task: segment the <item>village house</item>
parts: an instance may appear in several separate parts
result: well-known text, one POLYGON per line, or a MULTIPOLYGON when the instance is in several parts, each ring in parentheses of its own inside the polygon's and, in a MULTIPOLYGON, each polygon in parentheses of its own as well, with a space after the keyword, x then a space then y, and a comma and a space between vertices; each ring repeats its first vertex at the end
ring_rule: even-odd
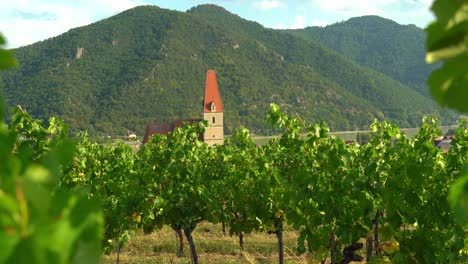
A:
POLYGON ((137 136, 136 134, 131 132, 127 132, 124 137, 125 140, 137 140, 137 136))
POLYGON ((433 144, 438 148, 442 150, 446 153, 450 150, 452 141, 455 137, 453 136, 441 136, 435 139, 434 138, 433 144))

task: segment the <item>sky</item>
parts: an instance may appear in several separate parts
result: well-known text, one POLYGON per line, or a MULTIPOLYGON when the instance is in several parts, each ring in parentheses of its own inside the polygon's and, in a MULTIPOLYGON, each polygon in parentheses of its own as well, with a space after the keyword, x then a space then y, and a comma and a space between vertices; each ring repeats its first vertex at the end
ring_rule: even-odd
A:
POLYGON ((7 39, 7 48, 14 48, 26 45, 62 34, 72 28, 86 25, 111 16, 138 5, 153 5, 173 10, 184 11, 198 5, 208 3, 219 5, 243 18, 257 22, 268 28, 302 28, 310 26, 324 26, 343 21, 353 17, 368 15, 376 15, 390 19, 402 24, 414 24, 422 28, 426 27, 434 18, 430 10, 432 0, 213 0, 209 1, 197 0, 0 0, 0 31, 7 39))

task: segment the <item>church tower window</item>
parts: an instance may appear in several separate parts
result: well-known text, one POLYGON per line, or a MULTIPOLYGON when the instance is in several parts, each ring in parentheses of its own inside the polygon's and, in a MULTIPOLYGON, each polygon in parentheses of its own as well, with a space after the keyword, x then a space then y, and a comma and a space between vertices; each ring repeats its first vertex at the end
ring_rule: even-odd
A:
POLYGON ((215 112, 216 110, 215 104, 213 100, 211 103, 211 107, 210 105, 211 108, 211 112, 215 112))

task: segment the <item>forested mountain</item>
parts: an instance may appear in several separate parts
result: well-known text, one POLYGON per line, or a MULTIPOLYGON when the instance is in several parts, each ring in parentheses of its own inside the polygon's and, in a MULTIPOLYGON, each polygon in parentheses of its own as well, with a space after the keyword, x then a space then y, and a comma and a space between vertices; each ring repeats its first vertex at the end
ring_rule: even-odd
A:
POLYGON ((391 20, 376 16, 364 16, 349 19, 349 20, 324 27, 308 27, 304 29, 288 30, 292 34, 303 37, 324 45, 338 52, 347 58, 363 66, 369 67, 385 74, 393 78, 427 96, 428 92, 426 80, 430 72, 437 66, 433 65, 429 65, 425 63, 425 34, 424 30, 414 25, 401 25, 391 20))
MULTIPOLYGON (((325 121, 334 129, 346 129, 365 128, 376 118, 393 120, 401 126, 417 126, 423 114, 441 114, 434 102, 400 82, 382 73, 360 65, 340 54, 315 42, 282 31, 264 28, 260 24, 245 20, 215 5, 202 5, 185 12, 170 11, 153 6, 136 7, 109 18, 87 26, 73 29, 59 36, 17 49, 16 54, 21 67, 0 74, 0 90, 5 98, 8 108, 19 103, 36 117, 45 118, 54 114, 63 117, 73 130, 87 129, 92 133, 121 133, 127 130, 132 130, 142 133, 147 123, 151 122, 200 117, 206 69, 216 69, 225 113, 225 129, 228 134, 236 127, 243 125, 259 133, 267 133, 269 128, 263 119, 271 102, 277 103, 290 113, 296 113, 308 121, 325 121)), ((453 121, 453 114, 444 113, 444 120, 453 121)))

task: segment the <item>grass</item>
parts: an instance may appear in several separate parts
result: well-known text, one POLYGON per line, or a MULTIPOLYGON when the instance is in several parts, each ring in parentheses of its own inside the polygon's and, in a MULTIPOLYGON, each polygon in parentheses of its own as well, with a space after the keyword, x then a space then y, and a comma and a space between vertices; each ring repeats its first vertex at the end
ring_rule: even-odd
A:
MULTIPOLYGON (((244 251, 241 253, 238 243, 238 236, 223 236, 221 226, 208 223, 201 223, 196 228, 193 235, 200 263, 207 263, 211 264, 218 263, 222 264, 235 263, 257 263, 261 264, 272 263, 277 263, 277 240, 275 235, 261 232, 244 235, 244 251)), ((148 235, 144 235, 140 230, 121 251, 119 259, 121 263, 190 263, 189 245, 184 240, 184 254, 178 258, 176 252, 178 243, 175 232, 170 227, 164 227, 163 229, 148 235)), ((285 263, 308 263, 306 254, 297 255, 295 250, 298 233, 292 230, 286 229, 284 233, 284 247, 285 263)), ((115 251, 110 254, 103 257, 102 263, 116 263, 117 255, 115 251)))

